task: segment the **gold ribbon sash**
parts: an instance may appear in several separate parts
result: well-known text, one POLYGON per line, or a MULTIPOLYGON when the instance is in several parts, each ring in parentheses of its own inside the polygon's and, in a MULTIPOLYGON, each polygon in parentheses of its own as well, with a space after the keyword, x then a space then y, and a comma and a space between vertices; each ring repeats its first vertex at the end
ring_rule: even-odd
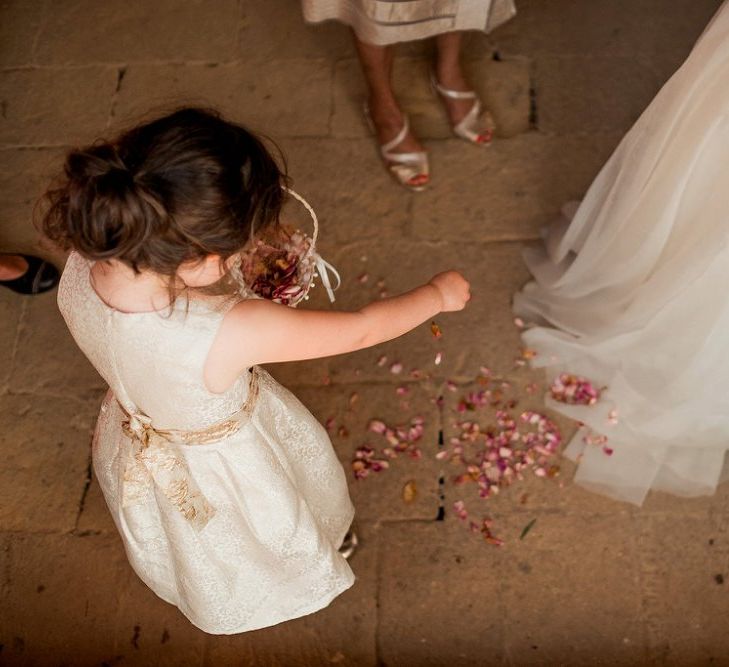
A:
POLYGON ((248 396, 245 403, 237 413, 204 429, 192 430, 156 429, 147 415, 139 412, 127 413, 127 418, 122 424, 122 430, 131 440, 133 449, 125 466, 122 494, 122 507, 128 507, 142 503, 149 497, 149 486, 150 480, 197 530, 201 530, 215 514, 215 509, 206 498, 195 481, 184 458, 179 454, 174 445, 190 445, 209 444, 220 441, 237 432, 252 412, 258 395, 258 373, 255 366, 252 370, 248 396))

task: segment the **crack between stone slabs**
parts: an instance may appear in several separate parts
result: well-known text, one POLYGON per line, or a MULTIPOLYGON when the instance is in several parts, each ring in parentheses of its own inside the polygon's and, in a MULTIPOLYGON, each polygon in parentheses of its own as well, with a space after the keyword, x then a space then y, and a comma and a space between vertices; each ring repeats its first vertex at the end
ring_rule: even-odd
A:
POLYGON ((106 125, 106 129, 109 129, 116 115, 116 109, 118 100, 125 76, 128 70, 128 65, 124 65, 117 68, 117 79, 115 88, 111 96, 108 117, 106 125))
POLYGON ((653 648, 651 623, 649 620, 649 606, 645 592, 647 583, 644 571, 642 544, 642 535, 640 529, 638 516, 632 515, 630 519, 632 526, 633 524, 632 540, 637 558, 637 573, 640 596, 641 636, 644 654, 644 659, 649 663, 653 648))
POLYGON ((333 121, 336 113, 335 94, 335 82, 337 63, 337 59, 330 62, 330 70, 329 74, 330 78, 329 85, 329 112, 327 120, 327 137, 331 139, 332 135, 333 121))
MULTIPOLYGON (((82 536, 78 529, 81 518, 85 508, 85 504, 92 480, 92 456, 91 447, 92 449, 93 435, 89 443, 89 449, 87 459, 86 477, 84 482, 84 486, 81 495, 78 506, 78 511, 74 525, 73 534, 82 536)), ((93 534, 93 531, 83 531, 84 534, 93 534)))
POLYGON ((380 639, 381 617, 381 596, 382 562, 382 539, 378 537, 376 546, 377 554, 376 552, 375 578, 376 582, 375 589, 375 630, 374 634, 375 648, 375 663, 376 667, 385 667, 386 664, 382 657, 382 649, 380 639))
POLYGON ((42 6, 40 19, 38 28, 32 40, 31 51, 30 57, 32 62, 35 62, 37 48, 41 35, 47 24, 47 16, 49 8, 50 0, 45 0, 42 6))
POLYGON ((8 368, 7 378, 4 382, 3 393, 8 395, 12 395, 10 388, 10 382, 15 370, 17 352, 18 352, 20 337, 28 307, 27 300, 23 300, 17 322, 8 368))
MULTIPOLYGON (((90 396, 84 398, 70 394, 58 394, 41 390, 15 391, 8 389, 6 395, 10 397, 25 397, 32 398, 36 397, 43 398, 50 398, 60 400, 69 400, 81 405, 86 406, 93 397, 96 402, 97 398, 90 396)), ((100 408, 104 396, 109 389, 106 387, 100 387, 94 392, 98 392, 98 403, 100 408)))

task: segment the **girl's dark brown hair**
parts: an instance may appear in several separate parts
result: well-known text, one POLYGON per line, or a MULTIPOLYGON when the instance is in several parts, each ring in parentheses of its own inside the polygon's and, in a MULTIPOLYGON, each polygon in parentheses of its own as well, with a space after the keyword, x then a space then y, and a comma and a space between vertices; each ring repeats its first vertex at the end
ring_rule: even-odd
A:
POLYGON ((49 208, 42 220, 42 229, 46 236, 65 249, 73 248, 90 260, 118 260, 138 271, 151 270, 172 280, 181 263, 202 259, 209 255, 219 255, 223 261, 242 249, 252 234, 277 221, 283 202, 282 186, 287 178, 260 139, 243 127, 226 121, 213 111, 193 108, 185 108, 130 130, 110 143, 99 143, 67 154, 62 183, 47 193, 49 208))

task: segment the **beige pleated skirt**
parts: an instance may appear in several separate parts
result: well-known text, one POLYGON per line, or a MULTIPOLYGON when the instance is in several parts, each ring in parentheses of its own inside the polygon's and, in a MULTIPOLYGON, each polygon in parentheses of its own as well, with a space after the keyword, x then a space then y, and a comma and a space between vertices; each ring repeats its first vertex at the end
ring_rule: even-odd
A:
POLYGON ((307 22, 319 22, 327 20, 337 20, 351 26, 361 41, 378 45, 383 45, 426 38, 442 33, 465 30, 476 30, 489 32, 514 16, 516 8, 513 0, 302 0, 304 17, 307 22))

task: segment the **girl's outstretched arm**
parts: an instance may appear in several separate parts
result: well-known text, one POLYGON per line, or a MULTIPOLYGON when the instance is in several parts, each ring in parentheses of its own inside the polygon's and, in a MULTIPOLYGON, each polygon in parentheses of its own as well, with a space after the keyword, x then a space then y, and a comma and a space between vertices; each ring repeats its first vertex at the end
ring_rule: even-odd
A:
POLYGON ((205 367, 205 382, 211 391, 224 391, 245 368, 259 364, 319 358, 359 350, 400 336, 443 311, 454 311, 463 309, 470 298, 469 284, 459 273, 451 271, 437 275, 428 283, 403 294, 373 302, 356 311, 347 312, 298 310, 263 300, 247 300, 235 306, 226 316, 210 351, 205 367))

